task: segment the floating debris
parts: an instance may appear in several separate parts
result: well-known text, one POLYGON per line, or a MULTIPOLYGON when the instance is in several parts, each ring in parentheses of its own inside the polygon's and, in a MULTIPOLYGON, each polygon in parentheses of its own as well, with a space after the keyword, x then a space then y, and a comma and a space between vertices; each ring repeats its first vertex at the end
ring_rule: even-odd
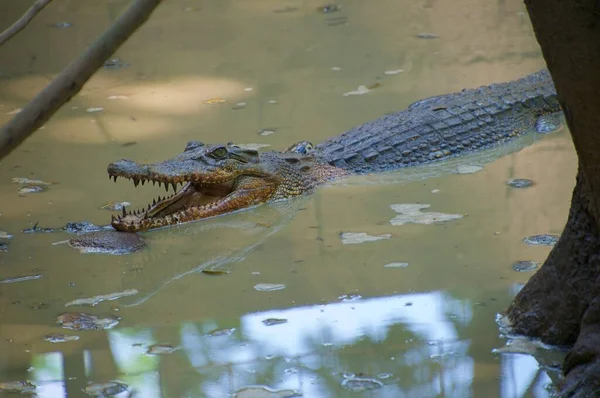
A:
POLYGON ((44 276, 40 274, 36 274, 36 275, 23 276, 10 278, 0 279, 0 284, 7 284, 21 282, 40 279, 44 276))
POLYGON ((235 328, 225 328, 221 329, 216 329, 208 333, 207 332, 207 336, 213 337, 228 336, 232 335, 236 330, 235 328))
POLYGON ((254 286, 254 289, 258 291, 274 291, 281 290, 286 288, 286 284, 277 284, 265 283, 261 283, 254 286))
POLYGON ((254 143, 248 143, 246 144, 235 144, 239 147, 243 149, 257 150, 263 148, 272 146, 270 144, 254 143))
POLYGON ((86 221, 81 221, 77 222, 69 222, 65 224, 66 225, 60 229, 63 231, 72 234, 76 233, 89 232, 95 232, 103 230, 113 230, 112 226, 109 225, 105 226, 98 226, 90 222, 86 221))
POLYGON ((382 382, 374 378, 360 377, 350 377, 352 378, 347 378, 342 381, 341 386, 346 389, 353 392, 361 392, 371 390, 378 389, 384 386, 382 382))
POLYGON ((70 28, 74 25, 72 23, 65 21, 60 21, 62 22, 58 22, 51 24, 48 25, 48 26, 53 28, 64 29, 70 28))
POLYGON ((179 347, 175 347, 171 345, 161 344, 158 344, 150 346, 146 352, 147 355, 161 355, 170 354, 179 350, 181 348, 179 347))
POLYGON ((129 254, 142 250, 146 245, 145 241, 138 235, 134 233, 120 232, 112 230, 99 231, 82 234, 68 240, 68 245, 78 250, 82 253, 95 253, 115 255, 122 255, 129 254))
POLYGON ((42 192, 46 189, 40 186, 31 185, 29 186, 23 187, 19 189, 18 193, 20 194, 18 195, 24 195, 33 193, 37 193, 42 192))
POLYGON ((118 57, 114 57, 104 62, 103 67, 105 69, 117 69, 129 66, 129 65, 119 58, 118 57))
POLYGON ((458 214, 450 214, 434 212, 423 212, 420 210, 428 208, 432 205, 426 204, 394 204, 389 207, 399 214, 390 221, 391 224, 396 226, 408 224, 422 224, 426 225, 459 219, 464 217, 464 215, 458 214))
POLYGON ((405 69, 397 69, 395 70, 388 70, 383 73, 386 75, 394 75, 399 74, 405 71, 403 70, 405 69))
POLYGON ((433 194, 436 194, 440 192, 440 189, 435 189, 431 190, 432 195, 433 194))
POLYGON ((458 165, 456 172, 459 174, 472 174, 482 170, 483 168, 484 167, 473 165, 460 165, 459 167, 458 165))
POLYGON ((276 104, 278 103, 277 100, 268 100, 267 102, 270 104, 276 104))
POLYGON ((217 269, 204 269, 200 271, 202 272, 201 273, 208 275, 216 276, 229 274, 231 272, 227 270, 217 269))
POLYGON ((247 103, 245 102, 238 102, 231 108, 235 110, 240 109, 244 109, 247 105, 247 103))
POLYGON ((79 339, 79 336, 73 335, 69 335, 57 333, 53 333, 45 336, 44 340, 51 343, 62 343, 66 342, 75 341, 79 339))
POLYGON ((0 242, 0 252, 8 252, 8 247, 9 247, 7 242, 0 242))
POLYGON ((340 67, 334 67, 336 66, 330 68, 332 69, 330 70, 335 71, 340 71, 343 69, 340 67))
POLYGON ((416 35, 417 38, 424 39, 435 39, 439 38, 439 36, 435 34, 431 33, 420 33, 416 35))
POLYGON ((33 393, 36 388, 35 384, 25 381, 15 381, 11 382, 0 382, 0 392, 14 393, 23 394, 28 394, 33 393))
POLYGON ((273 389, 267 386, 261 385, 253 385, 244 387, 236 391, 233 396, 235 398, 287 398, 300 397, 303 395, 299 391, 287 389, 273 389))
POLYGON ((95 397, 112 397, 127 391, 129 391, 129 386, 121 381, 112 380, 112 381, 101 383, 92 383, 86 386, 82 391, 90 396, 95 397))
POLYGON ((341 10, 341 6, 334 4, 327 4, 317 8, 317 11, 321 13, 326 14, 337 12, 341 10))
POLYGON ((109 100, 124 100, 128 99, 128 97, 123 95, 112 95, 106 98, 109 100))
POLYGON ((531 246, 554 246, 557 242, 559 238, 559 235, 543 234, 535 235, 524 238, 523 242, 531 246))
POLYGON ((0 238, 3 239, 11 239, 15 236, 14 235, 7 233, 9 232, 4 231, 0 231, 0 238))
POLYGON ((104 295, 100 295, 89 298, 83 298, 74 300, 65 304, 65 307, 75 306, 79 305, 80 306, 95 306, 103 301, 110 301, 119 299, 123 297, 127 297, 135 295, 140 292, 136 289, 129 289, 119 292, 117 292, 104 295))
POLYGON ((210 99, 203 101, 206 104, 212 105, 217 104, 221 104, 226 102, 226 100, 221 98, 212 98, 214 99, 210 99))
POLYGON ((91 107, 86 109, 86 112, 90 113, 94 113, 103 111, 105 109, 102 107, 91 107))
POLYGON ((512 265, 512 269, 518 272, 528 272, 534 270, 538 267, 540 263, 539 262, 529 261, 520 261, 518 262, 517 262, 512 265))
POLYGON ((64 328, 74 330, 81 330, 85 331, 109 329, 115 326, 119 323, 120 318, 116 317, 112 317, 100 318, 93 315, 82 313, 71 312, 69 313, 64 313, 57 317, 57 322, 64 328))
POLYGON ((370 92, 371 91, 367 86, 361 85, 362 86, 358 86, 357 90, 350 91, 342 94, 344 97, 358 95, 362 95, 370 92))
POLYGON ((13 178, 12 179, 12 183, 20 184, 25 185, 49 185, 56 184, 56 182, 48 182, 40 180, 34 180, 26 178, 20 177, 15 177, 13 178))
POLYGON ((386 264, 385 263, 384 268, 404 268, 408 267, 409 264, 405 262, 394 262, 392 263, 386 264))
POLYGON ((507 185, 514 188, 527 188, 532 186, 536 183, 532 180, 528 179, 522 179, 519 178, 515 179, 510 179, 506 181, 506 185, 507 185))
POLYGON ((52 228, 45 228, 39 227, 39 223, 37 221, 31 228, 27 228, 22 230, 22 232, 26 234, 31 233, 38 233, 42 232, 43 233, 48 233, 56 231, 52 228))
POLYGON ((273 134, 278 130, 274 128, 267 128, 259 131, 258 134, 262 136, 267 136, 273 134))
POLYGON ((122 210, 124 207, 129 206, 132 204, 129 202, 123 201, 125 202, 110 202, 100 207, 100 209, 114 211, 122 210))
POLYGON ((345 302, 348 302, 360 300, 362 299, 362 296, 358 294, 353 294, 347 295, 345 294, 340 296, 339 295, 338 299, 345 302))
POLYGON ((267 326, 272 326, 287 323, 288 321, 287 319, 281 318, 268 318, 263 320, 262 319, 262 323, 267 326))
POLYGON ((386 240, 391 238, 391 234, 369 235, 366 233, 361 232, 359 233, 345 232, 340 234, 342 244, 356 244, 381 240, 386 240))
POLYGON ((45 303, 41 302, 37 302, 37 303, 30 304, 29 307, 30 308, 34 310, 43 310, 48 308, 48 305, 45 303))

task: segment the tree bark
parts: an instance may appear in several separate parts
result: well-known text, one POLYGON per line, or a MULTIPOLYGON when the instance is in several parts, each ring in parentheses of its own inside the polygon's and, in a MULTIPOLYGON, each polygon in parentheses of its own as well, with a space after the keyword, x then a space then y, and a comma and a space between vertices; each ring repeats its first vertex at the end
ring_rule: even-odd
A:
POLYGON ((160 4, 161 0, 135 0, 118 18, 112 26, 108 29, 77 59, 68 66, 16 116, 0 129, 0 160, 16 147, 45 122, 65 103, 81 90, 83 86, 102 65, 149 17, 156 7, 160 4))
POLYGON ((561 388, 561 396, 578 397, 600 396, 600 23, 600 3, 596 0, 525 0, 535 33, 553 79, 579 159, 579 167, 568 220, 560 239, 541 268, 518 294, 507 312, 516 332, 538 337, 547 343, 572 346, 562 367, 566 378, 561 388))
POLYGON ((53 0, 36 0, 34 4, 28 9, 24 15, 11 26, 4 31, 5 32, 0 33, 0 46, 2 45, 26 27, 31 21, 46 5, 53 0))

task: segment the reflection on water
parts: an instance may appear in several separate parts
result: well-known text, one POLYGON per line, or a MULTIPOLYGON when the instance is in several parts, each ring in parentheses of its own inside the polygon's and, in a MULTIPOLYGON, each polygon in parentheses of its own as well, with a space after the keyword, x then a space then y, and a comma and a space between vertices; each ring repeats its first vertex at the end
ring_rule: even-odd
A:
MULTIPOLYGON (((175 155, 191 140, 245 143, 279 150, 301 140, 316 142, 429 96, 520 77, 544 66, 521 0, 503 0, 484 4, 477 0, 399 2, 391 0, 372 2, 341 0, 330 10, 320 1, 203 2, 180 0, 164 3, 146 25, 114 55, 124 67, 103 68, 51 121, 4 160, 0 169, 0 232, 0 248, 0 280, 34 275, 38 277, 0 286, 0 382, 31 380, 41 397, 82 396, 84 389, 147 397, 225 397, 250 385, 300 392, 307 397, 470 397, 545 397, 561 354, 519 346, 519 354, 500 349, 513 339, 500 335, 495 320, 534 271, 514 272, 512 265, 521 261, 543 262, 550 248, 522 243, 526 236, 561 233, 567 213, 577 160, 565 130, 545 136, 530 134, 508 145, 434 165, 345 180, 304 199, 144 234, 149 248, 127 256, 82 255, 60 242, 68 238, 67 233, 20 233, 36 224, 55 227, 83 219, 103 226, 111 217, 103 205, 127 201, 138 207, 159 191, 106 180, 106 164, 122 157, 148 163, 175 155), (69 301, 133 290, 136 295, 67 310, 122 318, 115 328, 103 331, 62 330, 55 322, 69 301), (430 205, 431 211, 465 217, 431 225, 390 223, 400 204, 430 205), (13 177, 55 182, 42 191, 19 196, 13 177), (342 236, 386 236, 385 240, 343 245, 342 236), (146 355, 148 348, 156 343, 180 348, 171 354, 146 355), (532 187, 517 190, 504 183, 517 177, 535 181, 532 187), (63 333, 80 339, 59 343, 45 341, 47 334, 63 333), (257 291, 258 284, 286 285, 281 291, 257 291), (469 165, 483 168, 474 174, 456 174, 469 165)), ((0 48, 0 123, 4 123, 106 27, 129 1, 50 3, 25 30, 0 48)), ((28 6, 21 0, 0 1, 0 26, 9 26, 28 6)))
MULTIPOLYGON (((114 376, 128 385, 129 389, 144 397, 176 396, 224 397, 247 385, 266 384, 273 388, 296 390, 309 397, 332 397, 345 395, 344 380, 375 380, 381 383, 375 396, 387 397, 472 396, 476 367, 471 340, 461 332, 474 319, 473 303, 455 298, 443 291, 402 295, 250 313, 221 325, 214 321, 184 322, 169 334, 169 343, 182 348, 169 356, 150 356, 146 354, 147 348, 165 338, 160 331, 149 328, 124 328, 108 331, 106 336, 116 370, 114 376), (176 363, 178 376, 187 382, 182 386, 172 385, 159 374, 176 363), (287 319, 286 323, 267 327, 262 321, 270 318, 287 319), (236 327, 232 333, 212 333, 217 327, 236 327)), ((540 396, 546 394, 551 379, 534 358, 528 355, 504 353, 499 356, 501 375, 499 397, 540 396)), ((62 357, 60 352, 34 355, 32 362, 33 375, 39 386, 39 397, 65 396, 62 357)), ((96 372, 93 353, 87 350, 78 354, 84 356, 85 375, 93 380, 96 372)))

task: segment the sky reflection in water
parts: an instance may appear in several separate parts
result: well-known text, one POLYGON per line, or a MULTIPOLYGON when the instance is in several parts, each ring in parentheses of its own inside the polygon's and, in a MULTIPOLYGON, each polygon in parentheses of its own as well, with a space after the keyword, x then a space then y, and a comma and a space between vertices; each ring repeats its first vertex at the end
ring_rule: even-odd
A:
MULTIPOLYGON (((157 332, 149 328, 120 328, 107 331, 110 348, 118 373, 114 378, 125 382, 138 396, 149 397, 171 396, 164 373, 170 360, 185 361, 187 366, 179 366, 183 380, 183 396, 198 396, 215 397, 226 396, 247 385, 264 384, 272 388, 297 390, 309 397, 331 397, 345 395, 341 381, 351 376, 371 377, 382 382, 383 387, 372 392, 378 397, 451 396, 471 396, 476 363, 469 353, 471 341, 460 337, 460 329, 467 326, 474 318, 470 301, 456 299, 444 292, 430 292, 341 302, 244 314, 238 321, 238 325, 220 325, 213 321, 201 323, 183 322, 179 328, 179 341, 168 341, 175 346, 181 346, 181 350, 166 356, 150 356, 145 354, 148 346, 166 342, 157 340, 157 332), (286 323, 266 327, 263 321, 270 318, 287 319, 286 323), (390 343, 398 340, 398 333, 406 336, 402 345, 390 343), (223 333, 209 333, 222 327, 223 333)), ((501 374, 499 397, 543 396, 547 394, 545 387, 552 381, 533 356, 503 353, 499 355, 501 374)), ((61 352, 35 355, 32 365, 39 397, 66 396, 61 352)), ((84 354, 85 374, 91 380, 99 382, 107 380, 94 380, 93 352, 86 350, 84 354)))

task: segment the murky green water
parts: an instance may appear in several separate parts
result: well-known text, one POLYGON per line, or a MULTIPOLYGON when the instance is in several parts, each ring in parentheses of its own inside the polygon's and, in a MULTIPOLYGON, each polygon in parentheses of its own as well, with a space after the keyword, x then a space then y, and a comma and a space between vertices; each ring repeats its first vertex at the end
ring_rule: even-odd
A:
MULTIPOLYGON (((455 174, 456 167, 483 163, 511 150, 506 148, 439 167, 367 178, 321 189, 316 195, 284 206, 263 206, 248 212, 145 234, 150 248, 130 256, 83 255, 65 245, 52 245, 70 237, 65 233, 22 234, 30 226, 57 227, 78 219, 106 225, 111 215, 100 207, 108 202, 128 201, 141 206, 159 190, 107 179, 105 167, 119 157, 152 162, 180 152, 188 140, 266 144, 279 150, 298 140, 320 140, 428 96, 520 77, 544 66, 521 1, 389 1, 367 2, 340 0, 338 12, 318 13, 319 1, 176 1, 163 3, 150 20, 116 55, 127 66, 102 70, 49 123, 0 163, 0 229, 14 235, 0 259, 0 279, 37 275, 41 278, 0 285, 0 382, 29 380, 40 397, 83 396, 86 384, 119 380, 139 397, 226 397, 252 384, 290 391, 263 395, 249 389, 239 396, 289 396, 293 389, 307 397, 544 397, 555 374, 529 355, 491 352, 505 344, 494 319, 533 272, 515 272, 511 265, 522 260, 543 261, 550 248, 528 246, 521 241, 528 235, 560 232, 566 218, 577 161, 567 132, 563 130, 500 158, 473 174, 455 174), (430 204, 426 211, 467 215, 441 225, 391 224, 397 215, 391 204, 430 204), (62 330, 55 318, 66 310, 122 318, 116 327, 102 331, 62 330), (136 289, 137 294, 89 307, 64 305, 74 300, 136 289), (43 192, 20 195, 14 176, 56 182, 43 192), (353 245, 342 244, 341 233, 362 233, 385 239, 353 245), (509 178, 534 179, 535 186, 520 190, 504 185, 509 178), (78 336, 78 340, 52 344, 43 339, 52 332, 78 336), (145 354, 156 343, 180 349, 164 355, 145 354), (284 290, 256 291, 258 284, 284 284, 284 290), (378 83, 378 87, 363 95, 342 95, 378 83), (202 274, 203 268, 231 271, 223 276, 202 274)), ((22 33, 0 49, 0 123, 4 123, 109 24, 129 1, 55 1, 22 33), (63 21, 73 24, 67 28, 52 26, 63 21)), ((21 0, 0 2, 0 27, 8 26, 28 7, 21 0)))

